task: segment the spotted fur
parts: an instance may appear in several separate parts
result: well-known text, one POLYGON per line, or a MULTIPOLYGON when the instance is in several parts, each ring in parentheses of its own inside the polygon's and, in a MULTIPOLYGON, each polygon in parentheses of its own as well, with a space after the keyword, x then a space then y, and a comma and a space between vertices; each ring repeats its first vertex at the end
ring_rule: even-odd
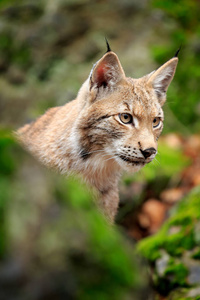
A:
POLYGON ((73 172, 80 174, 91 185, 95 187, 98 193, 98 202, 108 219, 113 222, 118 206, 118 183, 122 169, 134 172, 153 160, 157 151, 157 140, 162 130, 163 124, 163 112, 162 107, 166 99, 166 91, 174 75, 178 60, 177 56, 172 58, 157 70, 139 79, 127 78, 116 54, 109 50, 94 66, 88 78, 81 88, 76 99, 63 106, 52 108, 34 122, 26 125, 17 131, 17 135, 21 143, 37 158, 46 166, 57 169, 62 173, 73 172), (121 116, 124 116, 124 122, 128 117, 132 123, 124 123, 121 116), (159 123, 157 127, 153 125, 159 123))

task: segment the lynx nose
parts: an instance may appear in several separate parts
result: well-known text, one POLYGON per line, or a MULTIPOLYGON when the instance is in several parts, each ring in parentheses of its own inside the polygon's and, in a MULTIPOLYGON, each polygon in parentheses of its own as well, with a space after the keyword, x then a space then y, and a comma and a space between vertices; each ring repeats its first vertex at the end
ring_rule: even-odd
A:
POLYGON ((152 147, 144 150, 140 149, 140 150, 143 155, 145 159, 151 156, 152 154, 156 154, 156 149, 152 147))

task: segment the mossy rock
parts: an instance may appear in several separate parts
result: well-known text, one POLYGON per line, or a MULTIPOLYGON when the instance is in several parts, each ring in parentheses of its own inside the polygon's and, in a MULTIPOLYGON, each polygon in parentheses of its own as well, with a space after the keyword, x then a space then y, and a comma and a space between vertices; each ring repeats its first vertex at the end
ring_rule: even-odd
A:
MULTIPOLYGON (((139 252, 149 261, 153 268, 153 273, 154 283, 158 291, 165 296, 176 289, 182 288, 183 298, 172 298, 171 293, 169 299, 200 299, 200 298, 190 298, 188 295, 191 288, 200 288, 200 229, 200 187, 196 187, 179 203, 173 208, 169 218, 158 233, 139 242, 138 247, 139 252)), ((195 297, 200 295, 200 290, 199 295, 195 295, 195 297)))

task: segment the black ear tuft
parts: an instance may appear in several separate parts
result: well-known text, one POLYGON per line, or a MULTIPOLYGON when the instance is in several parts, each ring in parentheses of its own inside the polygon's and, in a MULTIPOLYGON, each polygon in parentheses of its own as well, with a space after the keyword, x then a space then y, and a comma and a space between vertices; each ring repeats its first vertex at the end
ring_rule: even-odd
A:
POLYGON ((178 57, 178 55, 181 49, 181 45, 178 50, 176 52, 174 56, 174 57, 178 57))
POLYGON ((106 53, 112 51, 108 42, 107 38, 105 37, 107 48, 107 49, 106 53))

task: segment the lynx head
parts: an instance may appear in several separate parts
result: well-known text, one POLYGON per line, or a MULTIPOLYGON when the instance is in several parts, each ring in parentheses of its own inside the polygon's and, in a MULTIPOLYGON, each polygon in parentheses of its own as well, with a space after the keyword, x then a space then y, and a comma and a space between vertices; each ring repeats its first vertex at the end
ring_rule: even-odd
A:
POLYGON ((114 161, 120 168, 136 171, 155 158, 157 151, 157 142, 162 130, 164 117, 162 107, 166 99, 166 93, 174 75, 178 61, 177 56, 171 59, 155 71, 139 79, 135 79, 126 77, 117 55, 109 50, 94 66, 87 81, 83 84, 78 97, 81 106, 79 117, 77 121, 77 126, 79 134, 79 152, 82 159, 86 161, 98 155, 102 157, 102 164, 109 160, 114 161))

